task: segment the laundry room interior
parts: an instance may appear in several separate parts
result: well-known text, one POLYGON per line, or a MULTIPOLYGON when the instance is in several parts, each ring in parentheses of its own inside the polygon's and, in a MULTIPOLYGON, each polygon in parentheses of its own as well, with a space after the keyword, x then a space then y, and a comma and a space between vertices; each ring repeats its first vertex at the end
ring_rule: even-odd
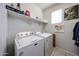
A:
POLYGON ((77 3, 0 3, 0 56, 79 56, 79 4, 77 3))

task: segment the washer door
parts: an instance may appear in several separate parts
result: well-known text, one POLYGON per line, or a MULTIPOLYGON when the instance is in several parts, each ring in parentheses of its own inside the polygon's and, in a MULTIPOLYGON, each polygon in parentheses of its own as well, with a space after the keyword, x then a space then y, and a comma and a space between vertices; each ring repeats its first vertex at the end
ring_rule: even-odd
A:
POLYGON ((44 56, 44 40, 39 40, 41 41, 36 42, 31 45, 27 47, 23 48, 20 50, 18 55, 21 56, 44 56))

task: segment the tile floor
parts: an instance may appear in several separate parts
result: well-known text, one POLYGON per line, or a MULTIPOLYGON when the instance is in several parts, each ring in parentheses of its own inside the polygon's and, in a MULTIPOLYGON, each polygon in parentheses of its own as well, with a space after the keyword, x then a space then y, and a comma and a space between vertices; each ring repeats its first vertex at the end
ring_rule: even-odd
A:
POLYGON ((57 47, 55 48, 54 48, 52 53, 51 56, 77 56, 75 55, 74 54, 67 51, 63 49, 57 47))

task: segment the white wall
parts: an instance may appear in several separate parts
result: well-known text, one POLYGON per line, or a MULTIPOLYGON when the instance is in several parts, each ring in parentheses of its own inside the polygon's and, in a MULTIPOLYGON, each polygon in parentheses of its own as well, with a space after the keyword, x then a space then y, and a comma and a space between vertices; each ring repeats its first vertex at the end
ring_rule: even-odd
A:
POLYGON ((21 10, 25 10, 23 11, 29 10, 32 18, 36 18, 37 16, 41 19, 43 19, 43 15, 42 11, 38 6, 33 3, 22 3, 21 6, 21 10))
MULTIPOLYGON (((74 45, 74 41, 72 40, 73 34, 73 29, 76 22, 79 21, 79 19, 77 19, 75 20, 65 21, 63 22, 64 26, 64 33, 56 33, 56 44, 57 46, 69 51, 76 54, 79 54, 78 52, 78 48, 74 45)), ((51 13, 56 10, 59 9, 63 9, 63 10, 68 7, 75 5, 76 4, 55 4, 55 5, 48 9, 44 11, 44 18, 48 20, 49 23, 51 23, 51 13)), ((46 29, 46 32, 53 33, 54 33, 54 25, 52 24, 48 24, 45 29, 46 29)))
MULTIPOLYGON (((10 45, 11 43, 12 45, 16 34, 16 33, 21 32, 27 31, 34 32, 39 31, 43 31, 43 24, 39 24, 31 21, 29 20, 30 21, 25 21, 19 18, 13 17, 14 16, 9 16, 8 19, 8 38, 7 36, 8 40, 8 44, 10 45)), ((27 20, 27 19, 26 18, 26 20, 27 20)))
POLYGON ((55 4, 49 8, 45 10, 44 10, 43 14, 45 19, 50 23, 51 23, 51 13, 59 9, 63 9, 64 11, 64 9, 77 4, 73 3, 66 3, 68 4, 64 3, 60 4, 62 3, 57 3, 55 4))
POLYGON ((7 12, 6 14, 5 4, 2 4, 1 2, 0 7, 0 55, 4 54, 6 51, 6 39, 7 27, 7 14, 6 16, 7 12), (1 54, 1 52, 2 52, 2 53, 1 54))

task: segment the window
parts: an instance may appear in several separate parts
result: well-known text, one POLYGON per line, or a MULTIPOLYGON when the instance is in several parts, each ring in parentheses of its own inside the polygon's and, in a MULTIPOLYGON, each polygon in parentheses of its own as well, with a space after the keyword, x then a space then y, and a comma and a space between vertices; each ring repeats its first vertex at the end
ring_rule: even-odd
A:
POLYGON ((51 21, 52 24, 58 23, 61 23, 63 19, 62 9, 60 9, 54 12, 52 12, 51 18, 52 16, 51 21))

